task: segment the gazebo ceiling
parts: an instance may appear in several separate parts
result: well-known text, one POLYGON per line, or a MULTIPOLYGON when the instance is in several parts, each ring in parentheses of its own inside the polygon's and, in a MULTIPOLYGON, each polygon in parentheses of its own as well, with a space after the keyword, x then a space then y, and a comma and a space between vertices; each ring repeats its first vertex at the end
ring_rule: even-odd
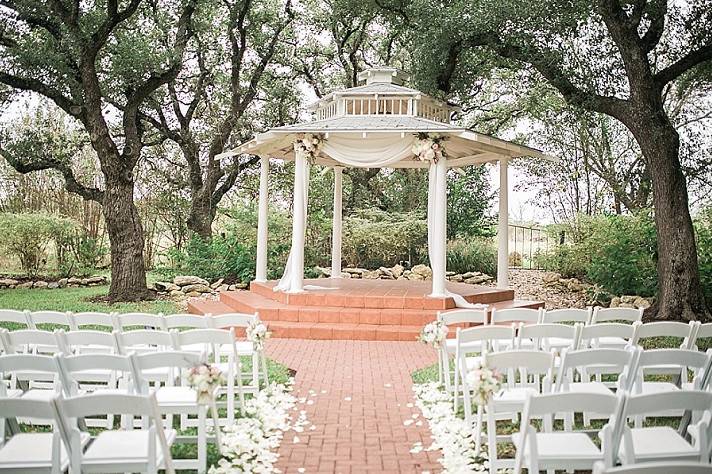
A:
MULTIPOLYGON (((404 79, 403 73, 393 68, 378 68, 365 71, 359 75, 366 85, 331 93, 311 107, 317 120, 274 128, 218 156, 223 157, 241 154, 250 154, 288 160, 294 160, 293 143, 299 134, 322 134, 328 143, 330 136, 351 139, 359 138, 366 141, 371 137, 390 138, 394 144, 401 140, 404 146, 413 141, 416 133, 431 133, 447 137, 444 145, 448 158, 447 163, 449 167, 459 167, 517 157, 529 157, 548 160, 555 160, 535 149, 485 135, 449 123, 451 114, 457 107, 432 98, 416 90, 401 86, 404 79)), ((429 163, 418 160, 413 156, 387 165, 393 168, 427 168, 429 163)), ((320 165, 335 166, 341 164, 322 149, 321 155, 315 162, 320 165)), ((358 153, 358 145, 353 152, 358 153)))

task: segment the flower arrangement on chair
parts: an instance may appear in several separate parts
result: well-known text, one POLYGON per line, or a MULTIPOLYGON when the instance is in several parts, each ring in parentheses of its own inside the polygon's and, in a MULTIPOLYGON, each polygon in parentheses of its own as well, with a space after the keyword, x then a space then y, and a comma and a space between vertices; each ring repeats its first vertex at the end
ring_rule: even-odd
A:
POLYGON ((483 406, 487 404, 494 394, 495 394, 501 389, 503 378, 502 374, 498 371, 480 363, 468 371, 466 377, 466 382, 468 386, 473 392, 473 400, 477 406, 483 406))
POLYGON ((437 134, 423 133, 416 133, 416 139, 412 146, 412 151, 416 158, 421 161, 430 161, 436 164, 440 158, 441 159, 447 156, 444 148, 442 142, 446 140, 446 137, 437 134))
POLYGON ((436 320, 425 325, 422 329, 417 341, 430 345, 438 350, 448 334, 448 328, 442 321, 436 320))
POLYGON ((213 395, 217 387, 219 387, 224 380, 222 373, 217 367, 206 363, 204 363, 191 368, 187 376, 187 382, 197 393, 197 403, 207 405, 213 402, 213 395))
POLYGON ((260 320, 251 322, 246 331, 247 340, 252 342, 254 350, 260 352, 264 350, 265 341, 271 337, 271 333, 266 326, 263 322, 259 321, 260 320))
POLYGON ((305 133, 307 134, 298 134, 294 144, 295 153, 302 153, 310 164, 314 164, 316 160, 319 156, 325 140, 323 136, 318 134, 305 133))

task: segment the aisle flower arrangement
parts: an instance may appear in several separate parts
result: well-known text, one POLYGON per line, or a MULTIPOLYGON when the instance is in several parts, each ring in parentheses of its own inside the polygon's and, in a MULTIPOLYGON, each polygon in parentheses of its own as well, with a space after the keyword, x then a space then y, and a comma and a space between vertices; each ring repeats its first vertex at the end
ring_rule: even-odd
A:
POLYGON ((297 400, 291 393, 291 380, 287 385, 279 384, 272 384, 245 402, 244 415, 233 424, 222 429, 221 446, 222 458, 209 470, 209 474, 260 473, 268 473, 277 472, 275 465, 278 458, 277 450, 284 436, 284 432, 291 429, 302 430, 301 425, 307 422, 302 415, 296 422, 292 422, 289 412, 296 406, 297 400))
POLYGON ((438 349, 447 336, 448 332, 448 328, 442 321, 436 320, 427 324, 423 327, 419 336, 418 341, 438 349))
POLYGON ((474 432, 463 419, 457 416, 453 409, 452 397, 439 382, 429 382, 413 386, 417 406, 421 411, 429 425, 433 442, 426 450, 430 451, 441 450, 443 456, 438 460, 443 467, 444 472, 456 474, 488 471, 489 465, 487 453, 483 451, 477 452, 474 436, 474 432))
POLYGON ((483 364, 479 363, 467 371, 466 380, 469 388, 473 393, 473 400, 476 405, 483 406, 487 404, 492 397, 501 389, 503 377, 501 373, 495 369, 491 368, 483 364))
POLYGON ((253 347, 255 351, 263 351, 264 347, 265 341, 271 337, 271 332, 268 331, 267 325, 262 322, 258 320, 251 323, 246 330, 246 334, 247 340, 253 342, 253 347))
POLYGON ((197 394, 197 403, 204 405, 208 405, 213 399, 213 395, 216 388, 220 386, 224 379, 221 371, 215 366, 205 363, 190 368, 187 377, 188 385, 195 390, 197 394))
POLYGON ((446 137, 432 133, 417 133, 416 138, 412 146, 412 151, 416 158, 421 161, 427 161, 436 163, 441 159, 446 157, 446 153, 442 143, 446 140, 446 137))

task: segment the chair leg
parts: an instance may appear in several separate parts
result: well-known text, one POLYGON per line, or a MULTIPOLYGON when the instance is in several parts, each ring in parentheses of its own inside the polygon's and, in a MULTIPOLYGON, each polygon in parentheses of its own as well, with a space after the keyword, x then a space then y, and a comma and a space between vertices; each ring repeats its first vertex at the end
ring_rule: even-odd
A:
POLYGON ((254 352, 252 356, 252 384, 255 388, 255 392, 259 391, 259 381, 260 365, 261 361, 258 353, 254 352))
POLYGON ((496 474, 497 470, 497 454, 496 425, 495 414, 493 410, 488 410, 487 425, 488 451, 488 457, 490 465, 490 469, 489 470, 490 474, 496 474))
MULTIPOLYGON (((197 447, 197 456, 198 468, 197 470, 199 474, 203 474, 206 472, 207 460, 207 447, 206 424, 206 413, 207 405, 199 405, 198 410, 198 424, 197 447)), ((219 430, 219 427, 215 428, 219 430)))
POLYGON ((483 412, 484 410, 482 406, 478 404, 477 413, 477 418, 475 432, 475 440, 474 438, 475 446, 475 455, 479 455, 481 450, 482 436, 483 412))

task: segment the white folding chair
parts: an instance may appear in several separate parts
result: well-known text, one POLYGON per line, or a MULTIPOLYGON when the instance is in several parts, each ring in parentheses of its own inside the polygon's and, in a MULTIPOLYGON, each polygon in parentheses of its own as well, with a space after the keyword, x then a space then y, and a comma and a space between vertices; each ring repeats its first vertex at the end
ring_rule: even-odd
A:
POLYGON ((63 330, 57 330, 55 334, 60 351, 67 355, 71 354, 90 353, 117 353, 118 351, 115 335, 111 332, 107 332, 94 330, 79 330, 66 332, 63 330))
MULTIPOLYGON (((705 353, 684 349, 655 349, 641 352, 638 362, 638 372, 632 391, 636 394, 652 394, 685 390, 705 390, 701 383, 705 378, 704 370, 709 369, 712 356, 712 349, 705 353), (673 381, 662 381, 658 380, 646 381, 644 377, 650 375, 656 376, 665 375, 673 375, 678 379, 673 381), (694 375, 691 383, 689 380, 688 371, 692 371, 694 375)), ((666 416, 679 416, 676 412, 671 412, 666 416)), ((642 419, 636 420, 636 425, 640 425, 642 419)))
MULTIPOLYGON (((458 405, 461 392, 460 387, 460 382, 466 375, 469 369, 481 363, 481 356, 468 357, 468 354, 480 354, 485 350, 499 350, 501 344, 510 347, 514 345, 516 326, 491 326, 487 325, 464 329, 457 327, 456 334, 455 362, 453 390, 454 396, 454 410, 458 412, 458 405)), ((464 410, 468 426, 472 426, 472 409, 470 403, 465 403, 464 410)), ((482 406, 478 410, 478 424, 481 417, 482 406)))
MULTIPOLYGON (((487 323, 487 315, 485 310, 465 309, 458 309, 438 313, 437 318, 446 326, 450 328, 456 325, 483 325, 487 323)), ((446 338, 441 344, 438 350, 438 356, 439 379, 444 382, 445 389, 452 392, 454 371, 450 371, 450 358, 455 356, 457 342, 455 338, 446 338)), ((481 347, 482 341, 477 340, 472 342, 467 348, 473 352, 481 352, 481 347)))
POLYGON ((712 474, 712 465, 707 463, 683 462, 656 462, 614 467, 607 468, 603 462, 598 462, 594 465, 593 474, 689 474, 712 474))
POLYGON ((177 313, 164 316, 164 328, 168 330, 173 329, 204 329, 212 327, 211 324, 210 318, 205 316, 185 313, 177 313))
MULTIPOLYGON (((697 330, 696 341, 700 339, 708 339, 712 338, 712 323, 704 323, 699 326, 697 330)), ((697 349, 697 343, 694 348, 697 349)))
POLYGON ((54 400, 55 414, 64 443, 69 447, 71 461, 70 471, 78 473, 137 472, 157 474, 159 469, 164 469, 167 474, 175 474, 174 465, 169 448, 177 437, 174 429, 164 429, 154 394, 146 395, 102 393, 88 395, 68 398, 58 398, 54 400), (82 448, 80 440, 84 435, 75 420, 92 416, 104 415, 108 413, 141 417, 148 423, 143 429, 109 430, 100 432, 86 450, 82 448))
POLYGON ((582 326, 580 323, 570 325, 555 323, 523 324, 523 323, 518 326, 515 349, 525 349, 542 350, 549 352, 552 350, 560 351, 564 349, 575 349, 579 340, 579 336, 582 326))
POLYGON ((636 344, 641 345, 645 339, 660 337, 672 337, 681 339, 680 349, 692 349, 694 348, 700 324, 699 321, 691 321, 688 323, 684 323, 676 321, 661 321, 642 324, 637 331, 636 344))
MULTIPOLYGON (((245 340, 236 340, 235 345, 238 355, 250 358, 252 367, 252 380, 250 386, 242 386, 246 390, 259 391, 259 385, 260 371, 265 384, 269 384, 268 377, 268 371, 266 357, 263 351, 255 350, 255 346, 251 341, 245 340)), ((246 330, 252 324, 260 321, 258 314, 234 313, 228 313, 220 315, 208 316, 211 326, 218 329, 235 328, 236 334, 241 330, 246 330)), ((233 349, 230 345, 219 347, 221 355, 228 356, 233 349)))
POLYGON ((206 472, 207 454, 207 428, 206 419, 207 409, 206 405, 198 404, 196 391, 187 385, 185 378, 188 370, 204 362, 204 356, 199 355, 192 352, 178 351, 163 351, 159 352, 139 354, 134 353, 130 355, 133 377, 139 392, 145 395, 151 392, 145 376, 146 372, 158 369, 170 369, 178 374, 178 386, 172 379, 165 385, 156 388, 154 392, 160 413, 166 416, 166 422, 168 426, 172 426, 172 415, 197 415, 197 459, 186 459, 174 460, 175 467, 179 469, 197 469, 200 474, 206 472))
MULTIPOLYGON (((44 420, 45 424, 54 424, 54 410, 51 400, 41 400, 0 398, 0 456, 0 473, 51 474, 60 474, 66 471, 69 465, 69 457, 58 431, 54 430, 49 432, 23 432, 12 435, 10 439, 4 441, 6 430, 6 420, 25 418, 32 418, 44 420)), ((85 436, 78 444, 84 445, 89 436, 85 436)))
POLYGON ((119 353, 127 355, 131 352, 143 353, 146 352, 154 352, 169 349, 173 349, 173 339, 169 331, 149 329, 140 329, 129 331, 122 330, 114 332, 119 353))
MULTIPOLYGON (((602 349, 588 349, 564 351, 557 375, 553 392, 594 393, 609 395, 613 393, 612 389, 622 392, 629 392, 637 371, 637 362, 640 352, 638 348, 618 349, 606 348, 602 349), (612 383, 600 382, 601 375, 616 376, 616 381, 612 383), (598 380, 591 380, 595 376, 598 380)), ((607 419, 610 414, 604 413, 600 414, 582 409, 572 410, 571 414, 578 412, 583 412, 584 425, 590 426, 592 419, 607 419)), ((566 424, 570 425, 573 420, 572 415, 564 418, 566 424)))
POLYGON ((3 340, 3 345, 6 354, 26 353, 37 354, 53 354, 60 351, 56 337, 53 332, 36 329, 29 329, 10 331, 4 329, 0 329, 0 336, 3 340))
POLYGON ((525 465, 530 473, 537 473, 542 469, 552 472, 557 469, 570 471, 577 470, 590 470, 596 461, 604 461, 608 465, 612 465, 613 461, 610 457, 612 440, 612 427, 607 423, 599 433, 602 443, 602 449, 598 448, 588 434, 567 428, 563 431, 553 431, 555 414, 561 411, 588 410, 614 417, 623 398, 610 393, 572 393, 539 394, 530 394, 525 402, 522 418, 520 432, 511 436, 516 449, 514 474, 519 474, 525 465), (543 419, 543 430, 538 432, 532 421, 543 419))
POLYGON ((61 388, 59 376, 59 369, 54 357, 48 355, 26 354, 8 354, 0 357, 0 379, 5 379, 9 374, 10 378, 10 385, 7 389, 4 383, 0 385, 0 395, 14 398, 19 397, 30 399, 47 401, 58 394, 61 388))
POLYGON ((638 419, 647 416, 670 412, 680 412, 688 410, 692 413, 692 420, 701 420, 693 425, 698 433, 708 433, 709 415, 704 416, 712 407, 712 393, 694 390, 637 395, 631 395, 626 398, 623 416, 617 420, 621 427, 614 427, 614 432, 618 437, 619 443, 614 439, 614 449, 618 449, 617 456, 623 465, 634 464, 641 462, 670 461, 682 461, 705 462, 709 461, 709 442, 705 439, 697 439, 692 445, 674 429, 668 426, 629 427, 626 420, 630 418, 638 419))
POLYGON ((30 324, 28 318, 28 312, 24 311, 1 309, 0 312, 0 323, 6 323, 5 326, 13 326, 12 330, 13 329, 30 329, 30 324))
POLYGON ((110 332, 115 329, 119 329, 119 325, 115 313, 93 312, 81 312, 77 313, 69 313, 70 318, 73 320, 73 327, 79 330, 86 329, 94 329, 101 328, 106 331, 110 332))
POLYGON ((642 308, 638 309, 634 308, 603 308, 596 306, 593 310, 591 321, 591 324, 597 324, 603 322, 622 321, 626 321, 631 323, 636 322, 641 322, 644 310, 642 308))
MULTIPOLYGON (((225 390, 221 387, 217 395, 227 394, 227 417, 226 422, 229 427, 234 423, 235 413, 235 381, 237 381, 237 391, 240 409, 244 406, 244 395, 239 355, 235 346, 235 338, 234 329, 220 329, 210 328, 208 329, 196 329, 178 332, 173 330, 171 333, 174 339, 174 345, 177 350, 185 350, 182 348, 201 346, 207 347, 213 356, 212 364, 219 368, 225 377, 226 385, 225 390), (226 363, 221 362, 221 349, 232 346, 232 351, 228 354, 226 363)), ((187 417, 181 416, 181 427, 188 426, 187 417)))
POLYGON ((533 323, 533 324, 541 322, 543 311, 543 309, 521 308, 514 308, 500 309, 492 308, 490 320, 490 324, 514 323, 518 323, 522 322, 527 323, 533 323))
POLYGON ((163 314, 140 313, 136 313, 130 313, 118 314, 116 320, 118 324, 118 329, 125 331, 127 330, 140 329, 166 330, 164 318, 163 314))
MULTIPOLYGON (((550 392, 553 375, 554 355, 543 351, 514 350, 501 352, 485 353, 483 357, 485 365, 491 369, 497 369, 505 378, 502 389, 489 400, 486 406, 488 448, 490 467, 490 473, 495 474, 498 469, 514 467, 514 459, 499 459, 497 453, 498 436, 496 423, 498 414, 504 414, 508 418, 522 412, 527 398, 530 394, 537 394, 550 392)), ((465 378, 463 384, 466 405, 470 403, 469 397, 470 391, 465 378)), ((482 432, 477 428, 475 437, 478 444, 482 432)), ((481 426, 478 413, 478 428, 481 426)), ((505 437, 505 442, 512 438, 505 437)))
POLYGON ((573 308, 569 308, 549 310, 545 309, 544 308, 541 322, 546 323, 565 323, 569 322, 585 324, 589 324, 592 316, 592 308, 588 307, 587 309, 573 308))
POLYGON ((73 322, 66 312, 52 311, 36 311, 34 312, 28 312, 28 321, 32 329, 41 329, 52 330, 61 328, 67 330, 77 329, 73 326, 73 322))
POLYGON ((636 342, 637 336, 637 331, 641 324, 639 321, 632 324, 609 322, 587 325, 582 328, 579 348, 607 348, 622 349, 636 342))

